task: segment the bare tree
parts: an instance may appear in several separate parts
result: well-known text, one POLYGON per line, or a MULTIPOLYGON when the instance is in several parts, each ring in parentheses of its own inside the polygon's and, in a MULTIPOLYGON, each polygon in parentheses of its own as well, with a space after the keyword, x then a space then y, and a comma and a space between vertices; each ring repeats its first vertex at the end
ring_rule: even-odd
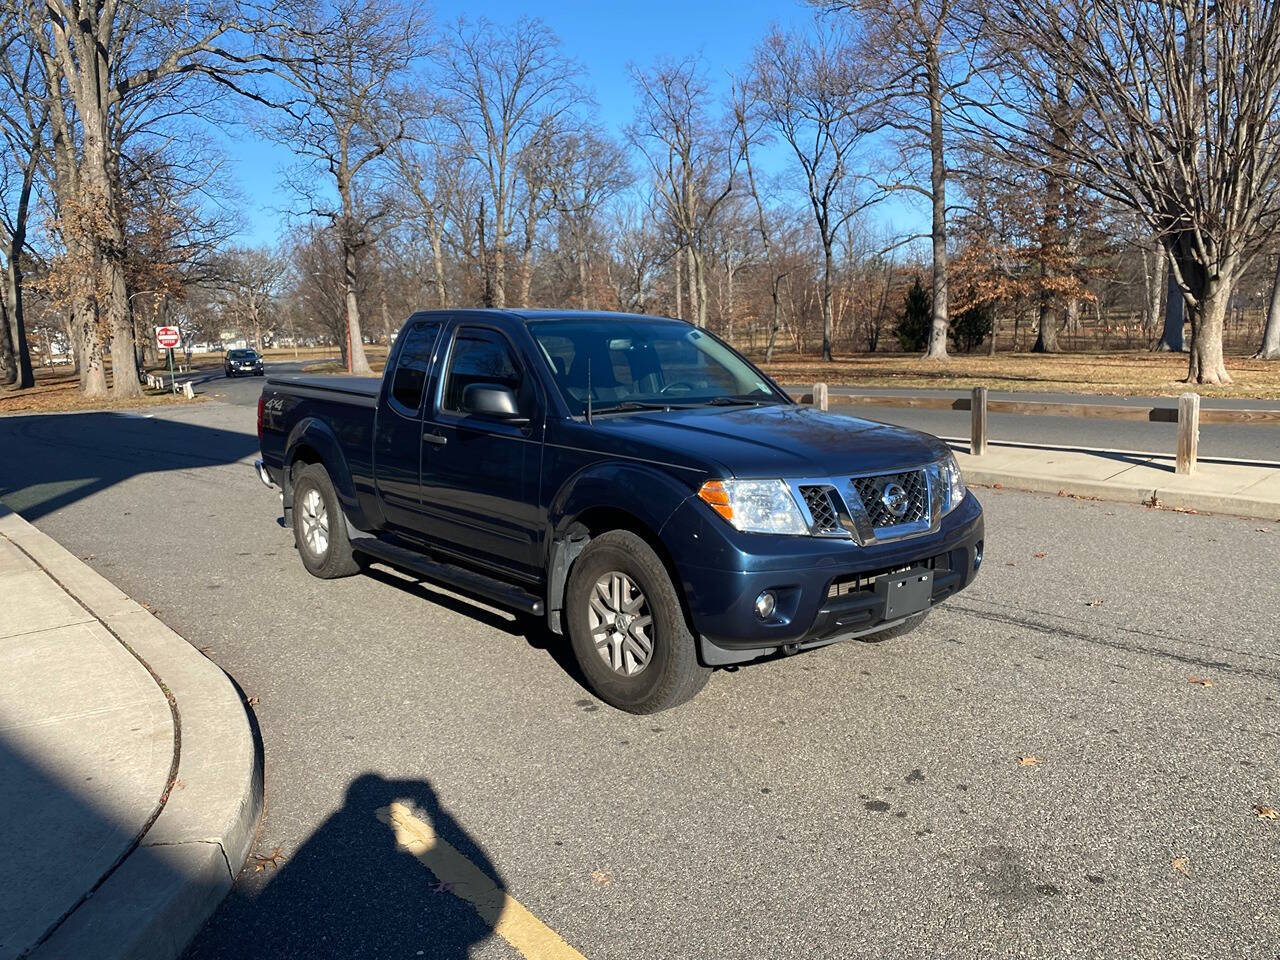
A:
POLYGON ((566 229, 576 274, 579 304, 582 309, 588 309, 591 286, 590 240, 602 208, 630 184, 632 175, 622 148, 601 131, 588 127, 563 136, 557 150, 556 174, 549 186, 553 205, 566 229))
POLYGON ((173 86, 184 78, 202 77, 228 85, 261 69, 261 55, 250 51, 250 37, 262 26, 247 19, 232 0, 202 0, 178 5, 149 0, 124 4, 66 0, 18 0, 24 42, 32 48, 40 68, 37 84, 50 124, 48 149, 58 228, 65 251, 55 267, 65 274, 60 290, 72 315, 81 357, 81 388, 88 396, 106 395, 103 343, 110 338, 112 361, 112 395, 124 399, 142 394, 134 362, 135 341, 125 263, 125 213, 119 173, 122 113, 130 103, 145 102, 167 86, 166 96, 173 96, 173 86))
POLYGON ((35 385, 24 314, 24 269, 29 225, 48 116, 46 102, 37 94, 40 70, 33 46, 25 42, 16 8, 0 14, 0 134, 6 147, 0 162, 0 256, 3 260, 4 286, 0 293, 0 384, 22 389, 35 385))
POLYGON ((347 371, 365 376, 371 372, 364 350, 359 299, 358 252, 370 242, 374 231, 391 214, 386 195, 379 192, 373 176, 391 148, 408 139, 411 122, 424 112, 411 91, 416 66, 426 51, 426 20, 419 7, 386 0, 344 0, 332 6, 317 0, 293 0, 288 11, 291 26, 280 33, 278 57, 283 66, 280 72, 294 93, 271 128, 272 135, 306 159, 291 177, 293 189, 307 202, 307 213, 330 222, 336 230, 343 267, 347 371), (316 174, 326 175, 322 188, 316 174))
MULTIPOLYGON (((1034 103, 1045 101, 1058 77, 1067 77, 1082 109, 1077 130, 1060 145, 1045 144, 1074 165, 1077 178, 1141 215, 1169 251, 1171 273, 1192 320, 1188 382, 1230 383, 1223 357, 1223 325, 1235 281, 1280 224, 1280 193, 1273 188, 1280 173, 1280 7, 1267 0, 1175 0, 1169 3, 1125 0, 997 0, 1010 79, 1002 91, 1002 106, 1030 116, 1034 103)), ((1007 123, 1006 109, 989 111, 993 124, 1007 123)))
POLYGON ((708 312, 707 273, 705 248, 706 230, 720 205, 731 195, 740 156, 732 129, 720 129, 708 112, 709 91, 699 63, 694 57, 678 61, 663 60, 647 71, 632 66, 631 73, 641 102, 629 131, 630 141, 644 154, 674 233, 677 277, 677 313, 679 308, 680 256, 684 255, 694 322, 706 327, 708 312))
POLYGON ((241 247, 228 250, 221 265, 224 317, 228 312, 240 319, 236 325, 252 332, 254 346, 259 350, 263 350, 263 324, 271 320, 275 301, 279 295, 286 267, 285 261, 277 252, 264 248, 241 247))
POLYGON ((949 315, 947 272, 947 185, 948 179, 946 117, 955 108, 958 92, 966 86, 972 71, 970 57, 975 47, 974 23, 981 22, 958 0, 815 0, 819 6, 854 13, 864 34, 863 50, 879 52, 860 61, 866 69, 874 66, 885 126, 899 134, 902 151, 908 160, 921 153, 928 158, 928 176, 919 176, 908 161, 895 186, 925 196, 931 207, 932 287, 932 316, 926 356, 936 359, 946 358, 949 315))
POLYGON ((802 170, 806 191, 822 247, 824 259, 822 286, 822 359, 832 360, 833 313, 832 308, 833 248, 843 225, 869 202, 857 200, 854 156, 866 132, 864 111, 870 98, 856 71, 865 58, 841 25, 819 20, 811 34, 786 34, 775 29, 757 50, 754 59, 754 89, 767 124, 790 148, 802 170))
POLYGON ((482 168, 486 189, 482 225, 488 234, 483 253, 492 305, 505 307, 508 297, 507 270, 508 245, 519 211, 518 197, 522 188, 520 156, 540 132, 559 125, 558 119, 584 100, 576 84, 580 67, 560 53, 558 39, 541 21, 522 18, 506 29, 499 28, 483 19, 472 25, 462 19, 455 25, 444 47, 438 83, 448 102, 444 113, 455 123, 465 154, 482 168))

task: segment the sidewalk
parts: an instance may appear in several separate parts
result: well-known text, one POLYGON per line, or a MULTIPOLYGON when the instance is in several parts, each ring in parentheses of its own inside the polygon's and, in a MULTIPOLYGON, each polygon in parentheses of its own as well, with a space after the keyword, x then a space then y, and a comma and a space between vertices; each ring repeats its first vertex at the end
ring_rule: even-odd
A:
POLYGON ((251 845, 261 807, 261 767, 247 716, 232 682, 213 663, 61 546, 0 505, 0 852, 0 958, 175 958, 227 892, 251 845))
POLYGON ((978 485, 995 485, 1022 490, 1164 506, 1168 508, 1217 513, 1280 521, 1280 469, 1273 467, 1200 461, 1192 475, 1176 475, 1173 458, 1120 452, 1085 452, 989 444, 985 456, 972 457, 965 442, 950 442, 968 482, 978 485))

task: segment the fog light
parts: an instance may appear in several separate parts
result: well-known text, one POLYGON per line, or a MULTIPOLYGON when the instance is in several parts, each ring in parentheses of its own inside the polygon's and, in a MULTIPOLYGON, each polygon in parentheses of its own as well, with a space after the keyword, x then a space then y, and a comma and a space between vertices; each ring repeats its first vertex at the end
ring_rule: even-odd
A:
POLYGON ((983 558, 984 541, 978 541, 975 547, 974 558, 974 570, 976 571, 981 565, 983 558))
POLYGON ((775 611, 776 603, 776 599, 774 595, 771 591, 764 591, 755 599, 754 608, 756 614, 761 620, 765 620, 771 617, 775 611))

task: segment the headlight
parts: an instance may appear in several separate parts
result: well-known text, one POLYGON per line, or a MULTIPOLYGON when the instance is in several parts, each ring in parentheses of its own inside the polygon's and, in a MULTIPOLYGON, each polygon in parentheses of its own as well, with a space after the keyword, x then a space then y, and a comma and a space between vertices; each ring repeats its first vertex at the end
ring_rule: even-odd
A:
POLYGON ((807 535, 809 531, 798 506, 787 484, 783 480, 718 480, 706 482, 699 491, 699 497, 739 530, 746 532, 795 535, 807 535))
POLYGON ((946 495, 944 506, 944 513, 958 506, 966 494, 966 489, 958 463, 952 453, 949 452, 941 464, 941 473, 946 495))

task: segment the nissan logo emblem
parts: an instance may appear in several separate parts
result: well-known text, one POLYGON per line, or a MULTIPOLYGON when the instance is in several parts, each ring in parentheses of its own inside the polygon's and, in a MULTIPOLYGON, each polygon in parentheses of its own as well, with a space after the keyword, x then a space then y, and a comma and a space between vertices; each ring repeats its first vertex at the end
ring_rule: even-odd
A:
POLYGON ((901 520, 906 514, 910 505, 910 498, 902 485, 896 482, 890 481, 884 485, 880 499, 886 510, 895 518, 901 520))

